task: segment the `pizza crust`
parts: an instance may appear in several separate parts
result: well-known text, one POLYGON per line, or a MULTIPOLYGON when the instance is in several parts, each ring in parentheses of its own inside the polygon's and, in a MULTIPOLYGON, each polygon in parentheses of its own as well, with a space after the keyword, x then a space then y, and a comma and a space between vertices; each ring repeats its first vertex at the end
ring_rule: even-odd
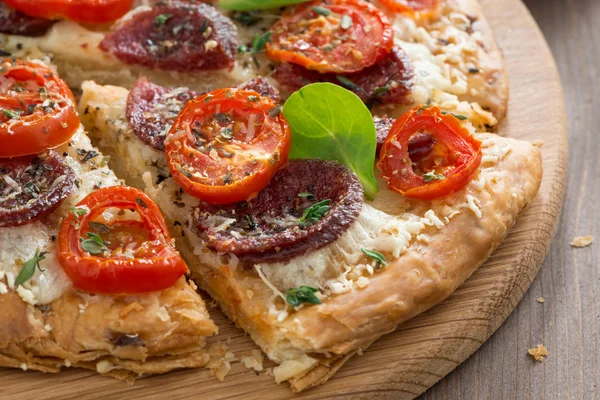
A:
MULTIPOLYGON (((125 107, 128 92, 124 89, 87 82, 84 86, 80 109, 91 135, 99 140, 99 145, 118 156, 117 170, 133 184, 140 185, 159 203, 170 223, 181 222, 185 236, 180 231, 172 233, 178 238, 178 247, 190 266, 193 278, 218 302, 225 313, 238 325, 244 328, 269 357, 280 365, 273 371, 277 380, 289 380, 293 390, 299 391, 324 382, 353 354, 367 347, 379 337, 394 330, 398 325, 444 300, 482 264, 502 241, 521 212, 537 193, 542 177, 541 156, 538 148, 527 142, 504 138, 493 134, 473 133, 482 142, 483 162, 479 172, 465 189, 448 198, 435 201, 418 201, 407 199, 387 189, 382 181, 376 201, 363 205, 363 212, 369 207, 385 212, 390 216, 402 218, 408 214, 418 218, 423 227, 418 235, 411 236, 410 245, 387 267, 364 277, 363 286, 356 282, 338 294, 331 292, 319 306, 304 306, 294 311, 287 308, 276 292, 285 288, 277 288, 253 267, 240 265, 234 258, 215 254, 201 245, 182 218, 190 214, 186 206, 180 210, 172 203, 194 201, 179 193, 177 185, 169 178, 157 185, 158 168, 164 167, 164 154, 154 151, 149 159, 146 148, 127 126, 125 107)), ((281 271, 300 268, 307 263, 291 260, 281 271)), ((339 246, 341 238, 328 246, 339 246)), ((299 280, 294 287, 304 283, 299 280)))

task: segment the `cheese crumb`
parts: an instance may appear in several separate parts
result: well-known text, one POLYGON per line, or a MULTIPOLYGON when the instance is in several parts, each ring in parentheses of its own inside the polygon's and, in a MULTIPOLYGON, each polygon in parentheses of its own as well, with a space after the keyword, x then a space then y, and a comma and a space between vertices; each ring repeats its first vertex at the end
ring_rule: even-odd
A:
POLYGON ((32 291, 24 288, 23 286, 19 285, 16 290, 18 294, 21 298, 24 301, 32 305, 36 305, 37 301, 32 291))
POLYGON ((589 235, 585 236, 575 237, 570 244, 572 247, 581 248, 586 247, 591 245, 593 241, 593 236, 589 235))
POLYGON ((544 297, 540 297, 536 299, 539 303, 544 303, 545 301, 544 297))
POLYGON ((44 328, 47 332, 51 332, 52 331, 52 327, 48 324, 47 323, 44 327, 44 328))
POLYGON ((103 361, 99 361, 96 365, 96 368, 97 372, 101 374, 105 374, 117 368, 114 364, 107 360, 101 360, 103 361))
POLYGON ((21 365, 20 363, 20 367, 23 371, 27 371, 28 369, 28 367, 26 363, 22 363, 21 365))
POLYGON ((544 357, 548 356, 548 351, 544 345, 540 344, 538 344, 536 348, 532 348, 528 350, 528 354, 534 358, 535 360, 540 362, 544 360, 544 357))
POLYGON ((356 283, 359 288, 362 288, 366 287, 369 283, 369 279, 365 277, 361 276, 361 278, 360 276, 356 282, 356 283))

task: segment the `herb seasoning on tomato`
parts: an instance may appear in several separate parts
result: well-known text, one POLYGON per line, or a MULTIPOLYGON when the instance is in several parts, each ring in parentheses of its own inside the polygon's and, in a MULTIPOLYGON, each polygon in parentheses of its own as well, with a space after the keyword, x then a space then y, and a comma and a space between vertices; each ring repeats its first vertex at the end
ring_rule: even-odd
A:
POLYGON ((208 202, 218 204, 226 204, 250 199, 263 189, 281 166, 287 161, 291 139, 290 128, 279 107, 269 98, 260 96, 257 92, 233 89, 219 89, 188 102, 169 131, 165 142, 167 159, 172 176, 188 194, 208 202))
POLYGON ((133 0, 79 0, 75 1, 71 0, 2 0, 6 5, 27 15, 51 20, 56 19, 65 19, 83 23, 109 23, 114 21, 126 14, 131 8, 133 4, 133 0))
POLYGON ((382 171, 382 178, 388 182, 388 187, 407 197, 430 200, 444 196, 462 189, 471 180, 481 163, 481 143, 471 136, 470 132, 462 126, 459 119, 451 114, 446 114, 436 107, 420 106, 406 113, 395 122, 380 152, 380 159, 377 166, 382 171))
POLYGON ((393 44, 393 29, 387 17, 377 8, 368 2, 359 0, 330 0, 312 2, 298 6, 290 12, 283 15, 279 21, 272 28, 272 37, 266 48, 267 55, 273 60, 298 64, 306 68, 324 73, 350 73, 359 71, 374 64, 391 51, 393 44))
POLYGON ((49 148, 57 147, 70 139, 80 126, 79 115, 75 108, 75 102, 72 94, 66 83, 62 80, 48 67, 41 62, 5 59, 0 61, 0 144, 0 158, 37 154, 42 152, 49 148))
POLYGON ((58 258, 61 265, 72 281, 75 287, 86 292, 114 294, 136 294, 162 290, 171 286, 187 272, 187 266, 174 247, 163 217, 157 205, 146 195, 138 189, 121 186, 114 186, 101 189, 90 194, 74 207, 61 224, 58 237, 58 258))

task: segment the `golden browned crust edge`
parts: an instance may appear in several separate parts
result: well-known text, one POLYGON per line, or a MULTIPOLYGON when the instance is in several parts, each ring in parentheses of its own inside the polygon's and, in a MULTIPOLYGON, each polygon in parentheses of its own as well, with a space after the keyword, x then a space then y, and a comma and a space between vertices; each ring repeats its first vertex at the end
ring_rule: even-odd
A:
POLYGON ((69 291, 42 310, 26 303, 12 290, 0 296, 0 366, 56 373, 63 367, 79 367, 96 371, 100 374, 131 382, 140 376, 165 373, 175 369, 201 367, 209 361, 209 356, 203 349, 206 337, 215 333, 217 328, 209 317, 203 302, 192 284, 181 278, 174 286, 159 293, 131 297, 87 295, 74 290, 69 291), (137 331, 143 342, 143 346, 129 345, 117 346, 114 341, 119 336, 137 331), (164 306, 164 314, 156 314, 164 306))

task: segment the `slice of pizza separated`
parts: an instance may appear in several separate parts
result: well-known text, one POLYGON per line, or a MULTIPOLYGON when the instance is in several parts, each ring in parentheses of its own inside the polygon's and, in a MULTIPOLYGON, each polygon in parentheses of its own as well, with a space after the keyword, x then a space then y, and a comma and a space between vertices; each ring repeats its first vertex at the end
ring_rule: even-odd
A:
POLYGON ((47 65, 36 61, 1 60, 0 77, 2 113, 0 117, 0 303, 0 366, 57 373, 62 367, 79 367, 94 370, 101 374, 129 381, 139 376, 162 373, 176 369, 204 366, 210 359, 203 347, 207 338, 217 331, 193 282, 185 281, 186 265, 174 247, 161 213, 152 200, 140 190, 124 186, 107 165, 108 159, 93 146, 80 123, 71 91, 47 65))
POLYGON ((161 208, 194 279, 278 366, 273 370, 277 382, 289 381, 295 392, 326 382, 347 359, 402 323, 445 299, 491 255, 537 192, 542 176, 540 151, 532 144, 491 134, 506 112, 508 84, 502 59, 476 1, 468 0, 413 2, 414 10, 399 0, 362 1, 344 0, 315 1, 278 11, 227 12, 207 4, 173 0, 136 8, 110 28, 90 30, 74 22, 59 21, 25 35, 9 23, 0 39, 0 49, 23 58, 50 55, 70 85, 83 88, 80 106, 82 121, 99 147, 113 158, 109 165, 129 184, 145 191, 161 208))

